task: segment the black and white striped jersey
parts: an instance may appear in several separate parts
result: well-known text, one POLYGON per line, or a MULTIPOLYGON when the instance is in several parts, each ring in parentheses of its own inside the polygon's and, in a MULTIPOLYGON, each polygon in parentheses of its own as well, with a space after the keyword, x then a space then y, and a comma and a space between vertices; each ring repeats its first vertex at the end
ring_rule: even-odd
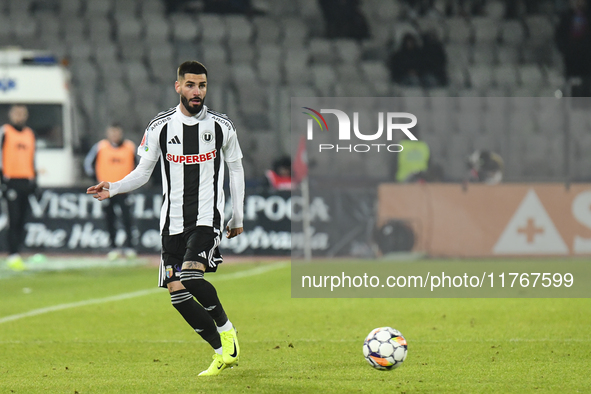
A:
POLYGON ((160 220, 161 235, 175 235, 198 226, 211 226, 221 231, 224 221, 224 209, 225 199, 223 190, 224 176, 224 161, 233 162, 242 158, 242 153, 238 142, 235 128, 232 122, 226 115, 210 110, 205 106, 199 114, 189 117, 182 113, 179 105, 157 115, 148 125, 138 151, 138 155, 152 161, 161 160, 162 181, 164 197, 160 220))

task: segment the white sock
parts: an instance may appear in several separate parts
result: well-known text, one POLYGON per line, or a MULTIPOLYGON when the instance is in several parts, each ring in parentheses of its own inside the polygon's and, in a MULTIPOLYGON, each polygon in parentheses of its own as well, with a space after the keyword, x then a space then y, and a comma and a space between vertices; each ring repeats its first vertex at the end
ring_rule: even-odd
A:
POLYGON ((229 319, 224 325, 217 327, 218 334, 219 333, 227 331, 230 331, 233 327, 233 326, 229 319))
POLYGON ((214 349, 216 353, 217 354, 222 355, 223 351, 222 353, 222 347, 216 349, 214 349))

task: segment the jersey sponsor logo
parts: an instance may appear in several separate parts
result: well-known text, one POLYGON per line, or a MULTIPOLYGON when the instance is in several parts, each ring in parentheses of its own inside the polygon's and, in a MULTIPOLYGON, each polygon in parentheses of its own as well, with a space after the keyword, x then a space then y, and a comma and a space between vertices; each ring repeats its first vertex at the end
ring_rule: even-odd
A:
POLYGON ((229 129, 232 130, 233 128, 230 123, 230 122, 225 119, 222 118, 218 116, 212 114, 212 118, 219 123, 223 124, 224 125, 229 129))
POLYGON ((168 140, 168 144, 181 144, 179 137, 176 134, 169 142, 168 140))
POLYGON ((201 135, 201 139, 203 142, 208 144, 213 142, 214 141, 214 137, 212 132, 208 130, 205 130, 201 135))
POLYGON ((171 117, 169 116, 163 119, 159 119, 161 120, 156 121, 151 125, 149 130, 153 130, 157 127, 166 123, 171 120, 171 117))
POLYGON ((197 164, 205 162, 212 160, 216 158, 216 151, 215 149, 207 153, 188 155, 176 155, 167 153, 166 158, 169 162, 185 164, 197 164))

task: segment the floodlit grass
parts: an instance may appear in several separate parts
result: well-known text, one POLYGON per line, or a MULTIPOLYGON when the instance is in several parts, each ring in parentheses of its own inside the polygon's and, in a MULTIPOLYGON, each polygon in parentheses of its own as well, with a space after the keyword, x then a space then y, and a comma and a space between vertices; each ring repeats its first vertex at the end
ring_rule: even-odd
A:
POLYGON ((101 302, 102 298, 154 288, 157 278, 157 267, 109 268, 19 275, 0 280, 0 393, 240 393, 347 393, 351 392, 460 393, 490 393, 591 392, 591 299, 290 299, 290 266, 282 266, 250 276, 233 276, 229 274, 265 265, 240 264, 222 266, 218 274, 209 275, 231 319, 238 328, 242 349, 240 365, 214 378, 198 378, 197 373, 209 366, 213 352, 190 328, 172 307, 166 290, 156 290, 131 298, 101 302), (372 328, 387 325, 399 329, 409 341, 409 356, 401 367, 392 371, 374 371, 362 357, 362 341, 372 328), (94 299, 92 303, 2 322, 6 317, 44 308, 94 299))

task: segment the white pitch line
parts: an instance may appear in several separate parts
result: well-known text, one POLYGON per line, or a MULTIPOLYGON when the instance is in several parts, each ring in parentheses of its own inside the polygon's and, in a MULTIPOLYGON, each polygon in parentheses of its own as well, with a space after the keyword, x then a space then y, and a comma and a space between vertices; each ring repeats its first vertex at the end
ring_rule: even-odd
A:
MULTIPOLYGON (((33 310, 23 313, 7 316, 0 318, 0 324, 22 319, 28 317, 36 316, 52 312, 78 307, 123 300, 139 297, 155 293, 164 289, 158 288, 152 288, 108 297, 86 300, 72 303, 60 304, 33 310)), ((279 262, 229 274, 216 275, 214 282, 236 279, 258 275, 287 266, 290 263, 285 262, 279 262)))

